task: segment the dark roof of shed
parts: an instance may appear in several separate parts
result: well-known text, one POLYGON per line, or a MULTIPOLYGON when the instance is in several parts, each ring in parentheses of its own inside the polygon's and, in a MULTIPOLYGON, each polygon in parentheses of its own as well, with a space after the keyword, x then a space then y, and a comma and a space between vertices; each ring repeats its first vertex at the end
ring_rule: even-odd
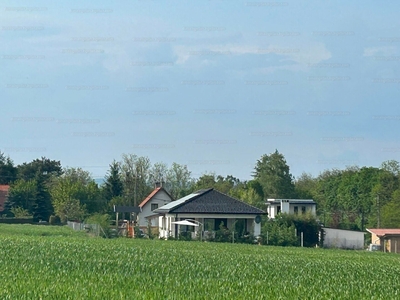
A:
POLYGON ((206 189, 197 191, 190 195, 172 202, 165 208, 161 207, 157 210, 153 211, 155 212, 166 213, 164 212, 173 213, 186 213, 209 214, 265 214, 265 212, 255 207, 213 189, 206 189), (177 205, 173 205, 175 201, 177 205))

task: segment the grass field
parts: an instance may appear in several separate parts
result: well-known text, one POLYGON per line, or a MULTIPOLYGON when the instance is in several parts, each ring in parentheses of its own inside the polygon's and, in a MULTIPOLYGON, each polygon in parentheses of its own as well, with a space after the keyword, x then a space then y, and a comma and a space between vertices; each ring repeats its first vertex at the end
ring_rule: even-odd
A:
POLYGON ((59 227, 24 225, 0 225, 0 280, 1 284, 0 299, 265 299, 400 299, 400 255, 383 253, 368 253, 364 251, 348 251, 298 248, 287 248, 247 245, 131 239, 110 239, 90 238, 81 233, 73 232, 68 228, 59 227))

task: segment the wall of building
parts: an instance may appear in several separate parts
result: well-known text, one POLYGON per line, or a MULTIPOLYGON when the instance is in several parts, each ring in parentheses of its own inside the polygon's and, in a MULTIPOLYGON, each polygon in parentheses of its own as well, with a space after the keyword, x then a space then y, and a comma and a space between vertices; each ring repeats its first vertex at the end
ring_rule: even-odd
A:
POLYGON ((325 235, 324 238, 324 247, 327 248, 355 249, 364 249, 364 232, 336 229, 328 228, 324 228, 325 235))
POLYGON ((295 214, 295 208, 296 206, 298 210, 297 212, 298 214, 302 214, 302 207, 305 207, 306 213, 311 213, 312 215, 316 215, 316 205, 314 204, 308 204, 298 203, 300 204, 294 203, 283 202, 281 203, 272 203, 268 206, 267 210, 269 219, 270 218, 275 218, 278 213, 278 206, 282 207, 281 208, 281 213, 295 214))
POLYGON ((388 239, 388 250, 393 253, 400 253, 400 236, 396 237, 392 237, 388 239))
MULTIPOLYGON (((142 207, 142 211, 139 215, 139 226, 143 228, 148 226, 148 220, 145 218, 154 214, 151 209, 152 204, 157 204, 159 208, 160 207, 172 201, 166 192, 162 190, 160 190, 155 196, 142 207)), ((158 218, 155 218, 151 219, 151 226, 159 227, 159 222, 158 218)))

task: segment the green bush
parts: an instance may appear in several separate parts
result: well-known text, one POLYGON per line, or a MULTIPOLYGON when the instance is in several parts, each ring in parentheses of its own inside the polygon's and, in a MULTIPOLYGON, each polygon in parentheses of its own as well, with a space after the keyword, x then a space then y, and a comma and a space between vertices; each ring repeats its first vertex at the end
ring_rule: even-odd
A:
POLYGON ((100 230, 100 235, 107 238, 111 236, 110 231, 111 227, 110 226, 110 215, 106 214, 102 214, 96 213, 87 218, 85 221, 86 224, 98 224, 101 228, 103 230, 100 230))
POLYGON ((49 224, 52 225, 60 225, 61 223, 61 221, 59 217, 57 216, 51 215, 49 218, 49 224))
POLYGON ((179 237, 178 239, 180 240, 187 241, 191 241, 192 239, 191 232, 187 231, 183 232, 180 232, 179 237))
POLYGON ((262 244, 274 245, 277 246, 301 246, 301 233, 303 233, 303 247, 314 247, 320 244, 319 237, 322 229, 315 217, 309 214, 301 215, 285 214, 281 214, 274 219, 265 220, 263 223, 262 232, 262 244))

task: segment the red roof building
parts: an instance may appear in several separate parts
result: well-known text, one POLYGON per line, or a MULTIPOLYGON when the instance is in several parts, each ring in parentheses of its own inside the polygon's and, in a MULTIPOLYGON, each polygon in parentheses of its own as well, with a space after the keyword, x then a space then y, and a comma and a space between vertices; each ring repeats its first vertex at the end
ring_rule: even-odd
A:
POLYGON ((371 243, 374 244, 381 245, 381 249, 385 252, 389 252, 400 253, 400 229, 367 229, 367 231, 371 233, 371 243))
POLYGON ((152 211, 174 200, 171 195, 167 191, 167 190, 162 187, 157 187, 139 204, 140 210, 141 208, 141 213, 139 213, 139 225, 142 229, 146 229, 149 221, 152 227, 158 228, 158 219, 157 214, 152 211))
POLYGON ((7 199, 8 193, 10 186, 8 185, 0 185, 0 211, 1 213, 4 209, 4 206, 7 199))

